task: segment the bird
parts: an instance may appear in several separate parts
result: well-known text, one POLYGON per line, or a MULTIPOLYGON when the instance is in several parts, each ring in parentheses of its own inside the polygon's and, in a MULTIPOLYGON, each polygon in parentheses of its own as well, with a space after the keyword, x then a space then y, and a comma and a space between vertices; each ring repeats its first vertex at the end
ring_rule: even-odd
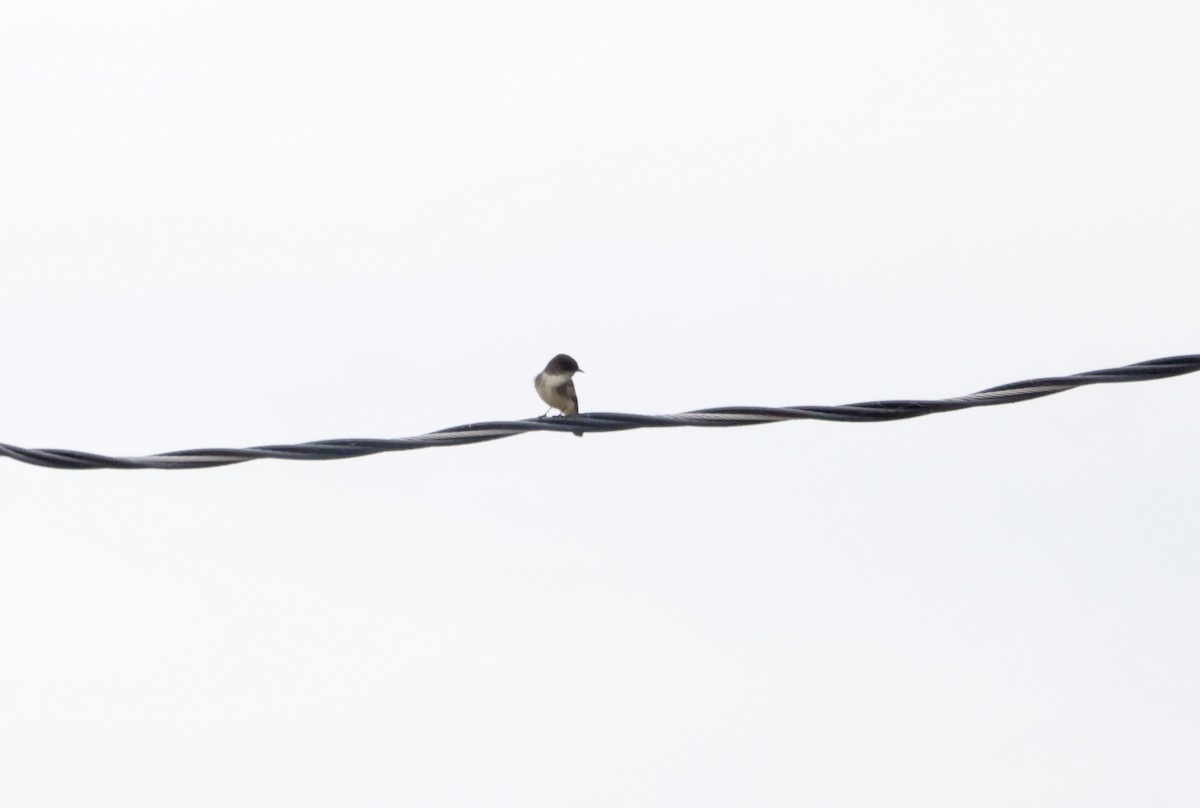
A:
MULTIPOLYGON (((575 373, 583 373, 576 360, 565 354, 559 354, 550 360, 543 371, 534 378, 534 386, 541 399, 552 409, 557 409, 565 416, 572 416, 578 414, 579 410, 578 400, 572 378, 575 373)), ((582 437, 583 432, 573 432, 575 436, 582 437)))

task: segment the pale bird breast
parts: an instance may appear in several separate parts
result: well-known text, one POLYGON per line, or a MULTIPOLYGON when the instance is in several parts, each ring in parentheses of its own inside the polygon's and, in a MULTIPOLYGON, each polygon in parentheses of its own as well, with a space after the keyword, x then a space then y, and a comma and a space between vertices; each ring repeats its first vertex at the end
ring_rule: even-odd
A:
POLYGON ((561 411, 571 404, 570 400, 559 392, 560 387, 570 381, 570 376, 565 374, 548 374, 544 372, 535 377, 535 387, 540 397, 550 406, 561 411))

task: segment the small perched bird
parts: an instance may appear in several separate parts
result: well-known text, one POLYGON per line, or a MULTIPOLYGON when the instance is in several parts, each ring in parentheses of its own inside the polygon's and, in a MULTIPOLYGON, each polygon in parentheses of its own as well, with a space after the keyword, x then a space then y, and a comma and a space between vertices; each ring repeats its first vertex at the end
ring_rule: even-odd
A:
MULTIPOLYGON (((564 354, 559 354, 549 361, 544 370, 536 376, 534 382, 538 395, 550 408, 559 410, 565 416, 577 415, 579 411, 578 400, 572 378, 574 374, 583 372, 573 358, 564 354)), ((582 437, 583 432, 574 432, 576 436, 582 437)))

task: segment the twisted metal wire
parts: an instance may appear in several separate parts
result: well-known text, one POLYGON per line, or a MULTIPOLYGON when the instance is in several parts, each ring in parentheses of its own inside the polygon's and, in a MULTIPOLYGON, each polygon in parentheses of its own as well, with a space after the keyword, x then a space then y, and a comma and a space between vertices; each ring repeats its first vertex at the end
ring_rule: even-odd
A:
POLYGON ((138 457, 115 457, 77 451, 56 449, 29 449, 0 443, 0 454, 21 462, 60 469, 193 469, 236 464, 259 459, 332 460, 429 447, 478 443, 535 431, 568 432, 612 432, 643 428, 680 427, 725 427, 806 419, 853 422, 874 422, 906 419, 936 413, 1029 400, 1088 385, 1130 382, 1167 378, 1200 371, 1200 353, 1152 360, 1121 367, 1058 377, 1047 377, 1001 385, 968 395, 948 399, 874 401, 838 406, 759 407, 753 406, 718 407, 670 415, 648 415, 617 413, 590 413, 576 416, 472 423, 412 437, 393 439, 332 439, 292 445, 273 445, 236 449, 206 449, 184 450, 138 457))

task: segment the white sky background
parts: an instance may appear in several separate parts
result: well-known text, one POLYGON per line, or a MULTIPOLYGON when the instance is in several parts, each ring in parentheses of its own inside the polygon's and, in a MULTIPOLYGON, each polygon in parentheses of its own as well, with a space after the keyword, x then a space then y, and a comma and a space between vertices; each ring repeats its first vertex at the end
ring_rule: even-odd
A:
MULTIPOLYGON (((397 437, 471 421, 540 415, 531 377, 560 350, 579 359, 582 409, 656 413, 727 404, 817 404, 962 394, 1005 382, 1200 351, 1200 11, 1194 3, 505 3, 7 2, 0 14, 1 441, 121 454, 344 437, 397 437)), ((6 805, 1012 806, 1194 806, 1200 798, 1199 376, 1073 392, 1035 402, 882 425, 799 423, 733 429, 523 436, 490 444, 327 463, 263 462, 206 471, 73 473, 0 461, 0 802, 6 805)))

